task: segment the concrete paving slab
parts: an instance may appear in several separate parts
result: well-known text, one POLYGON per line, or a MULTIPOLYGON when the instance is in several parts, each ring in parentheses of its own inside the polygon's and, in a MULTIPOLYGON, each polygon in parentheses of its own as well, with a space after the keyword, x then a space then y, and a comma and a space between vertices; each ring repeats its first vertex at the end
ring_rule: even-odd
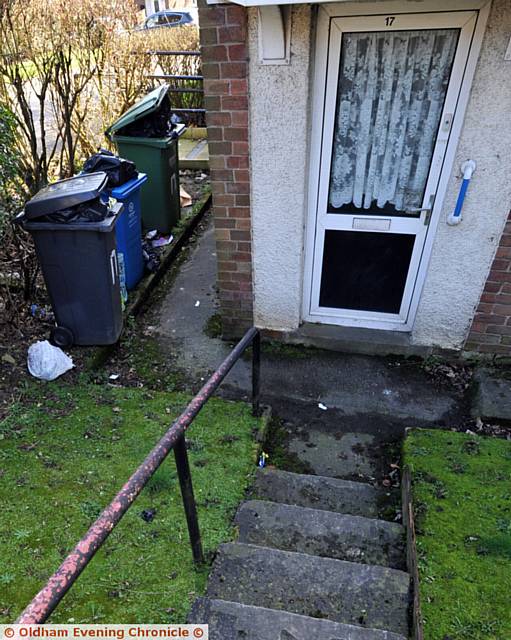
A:
POLYGON ((209 152, 207 139, 196 139, 184 137, 181 137, 178 142, 179 148, 179 163, 180 169, 207 169, 209 166, 209 152))
POLYGON ((313 430, 303 431, 299 435, 306 434, 306 439, 296 435, 289 440, 288 445, 289 451, 297 456, 299 460, 308 465, 315 474, 340 478, 351 478, 355 476, 366 479, 374 479, 376 472, 375 460, 367 451, 374 442, 374 436, 366 433, 346 433, 334 434, 313 430))
MULTIPOLYGON (((263 352, 261 376, 263 396, 270 402, 282 397, 312 404, 322 403, 330 409, 339 409, 346 417, 371 413, 399 420, 410 420, 413 425, 445 424, 460 411, 460 399, 454 390, 438 388, 416 363, 385 358, 308 349, 300 354, 267 348, 263 352), (311 376, 311 371, 315 371, 317 375, 311 376)), ((159 313, 157 332, 161 338, 162 348, 177 356, 180 366, 195 380, 214 370, 233 346, 219 339, 206 336, 204 330, 207 320, 219 310, 215 293, 216 273, 216 253, 213 229, 211 225, 199 240, 186 263, 182 267, 172 287, 163 301, 159 313)), ((250 389, 250 362, 239 361, 224 385, 244 394, 250 389)))
POLYGON ((472 415, 475 417, 480 417, 485 419, 498 421, 511 422, 511 379, 502 376, 502 372, 497 370, 481 369, 477 369, 474 375, 474 383, 476 387, 475 397, 472 408, 472 415))

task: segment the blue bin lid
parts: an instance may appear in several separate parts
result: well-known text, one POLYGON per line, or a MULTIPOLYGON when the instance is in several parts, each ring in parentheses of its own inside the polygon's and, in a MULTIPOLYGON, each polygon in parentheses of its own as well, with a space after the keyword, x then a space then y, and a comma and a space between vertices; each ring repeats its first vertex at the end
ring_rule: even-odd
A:
POLYGON ((133 178, 120 186, 116 187, 111 190, 111 196, 118 200, 122 201, 126 199, 129 195, 148 180, 147 174, 141 173, 139 172, 136 178, 133 178))

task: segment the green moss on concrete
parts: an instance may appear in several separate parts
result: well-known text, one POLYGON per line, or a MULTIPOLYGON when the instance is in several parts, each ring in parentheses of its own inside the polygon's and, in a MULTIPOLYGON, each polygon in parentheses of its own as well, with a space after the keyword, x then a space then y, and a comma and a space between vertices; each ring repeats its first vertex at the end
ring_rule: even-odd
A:
MULTIPOLYGON (((2 560, 0 572, 0 622, 12 622, 44 583, 183 408, 190 397, 181 393, 167 393, 134 388, 56 383, 31 385, 23 404, 15 404, 0 428, 0 538, 2 560)), ((51 622, 171 622, 184 622, 191 601, 204 590, 207 570, 194 571, 173 456, 165 462, 51 617, 51 622), (140 515, 145 510, 153 510, 154 518, 148 523, 140 515)), ((233 538, 232 516, 245 491, 253 470, 256 444, 252 435, 261 422, 251 417, 248 405, 212 399, 191 426, 187 438, 205 552, 210 560, 220 543, 233 538)))
POLYGON ((208 319, 204 327, 204 332, 208 337, 213 338, 221 338, 222 334, 222 318, 219 313, 215 313, 208 319))
POLYGON ((421 603, 424 622, 425 640, 503 640, 511 638, 511 609, 509 602, 511 567, 511 442, 466 434, 433 430, 413 430, 406 439, 404 447, 404 462, 411 469, 417 529, 417 547, 419 563, 421 603))
POLYGON ((313 473, 312 468, 304 462, 295 454, 289 451, 288 446, 290 435, 282 420, 277 417, 272 417, 266 430, 265 437, 263 442, 262 449, 268 456, 267 460, 267 464, 286 471, 304 474, 313 473))
POLYGON ((265 339, 263 345, 264 353, 267 355, 292 359, 308 359, 312 354, 321 352, 322 351, 313 346, 288 343, 277 340, 271 340, 265 339))
POLYGON ((130 317, 122 342, 112 360, 112 364, 115 369, 126 373, 128 380, 131 374, 136 380, 148 387, 163 391, 183 390, 186 385, 184 373, 179 369, 179 363, 175 358, 169 357, 167 350, 163 349, 160 343, 153 335, 145 333, 146 329, 143 321, 139 321, 130 317))

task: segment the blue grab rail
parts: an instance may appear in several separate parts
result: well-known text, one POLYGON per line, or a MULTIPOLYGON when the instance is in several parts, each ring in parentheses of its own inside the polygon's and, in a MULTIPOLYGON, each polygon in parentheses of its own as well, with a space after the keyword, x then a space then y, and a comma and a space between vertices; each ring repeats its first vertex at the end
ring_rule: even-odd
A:
POLYGON ((471 178, 476 168, 476 162, 472 160, 468 160, 461 165, 461 170, 463 174, 463 179, 454 210, 447 218, 447 222, 449 225, 454 226, 460 223, 462 219, 462 209, 465 198, 471 178))

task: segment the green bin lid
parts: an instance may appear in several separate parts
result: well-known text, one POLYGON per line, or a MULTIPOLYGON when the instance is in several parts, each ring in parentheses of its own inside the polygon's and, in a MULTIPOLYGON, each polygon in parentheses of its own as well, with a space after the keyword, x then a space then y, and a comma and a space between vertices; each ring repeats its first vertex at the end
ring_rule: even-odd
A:
POLYGON ((168 93, 169 85, 164 84, 149 93, 134 104, 116 121, 105 131, 105 135, 111 139, 113 134, 134 122, 157 110, 168 93))

